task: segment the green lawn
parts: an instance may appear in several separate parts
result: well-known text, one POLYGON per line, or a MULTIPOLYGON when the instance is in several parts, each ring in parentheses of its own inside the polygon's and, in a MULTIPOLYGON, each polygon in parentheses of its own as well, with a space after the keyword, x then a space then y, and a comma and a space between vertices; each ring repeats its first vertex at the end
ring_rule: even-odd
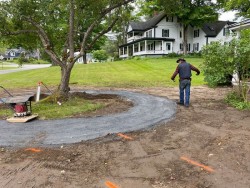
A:
MULTIPOLYGON (((137 60, 135 59, 104 63, 80 64, 75 65, 72 71, 70 83, 76 83, 82 86, 93 86, 116 87, 147 87, 170 86, 177 86, 179 82, 173 82, 170 78, 174 71, 177 65, 176 60, 177 58, 170 59, 168 58, 145 58, 137 60)), ((6 88, 14 88, 18 87, 23 88, 36 86, 39 81, 43 82, 49 86, 55 86, 59 84, 60 78, 60 67, 51 67, 49 68, 39 69, 35 70, 18 72, 7 74, 0 75, 0 84, 6 88)), ((194 71, 192 85, 201 85, 205 84, 203 75, 196 76, 194 71)), ((199 68, 203 60, 200 58, 186 58, 186 60, 195 66, 199 68)))

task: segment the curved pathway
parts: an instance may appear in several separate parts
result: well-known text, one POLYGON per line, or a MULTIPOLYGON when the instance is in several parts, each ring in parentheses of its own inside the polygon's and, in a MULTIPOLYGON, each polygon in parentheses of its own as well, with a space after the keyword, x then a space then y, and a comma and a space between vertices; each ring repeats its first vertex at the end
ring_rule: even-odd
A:
POLYGON ((116 94, 133 102, 134 106, 127 111, 122 113, 105 116, 86 118, 49 120, 36 120, 26 123, 11 123, 1 120, 0 123, 0 146, 13 146, 17 147, 30 146, 52 145, 72 143, 76 143, 85 140, 93 139, 104 136, 110 133, 126 132, 146 129, 159 123, 168 121, 173 117, 176 111, 176 103, 165 98, 139 93, 124 91, 85 91, 94 94, 104 93, 109 94, 116 94))

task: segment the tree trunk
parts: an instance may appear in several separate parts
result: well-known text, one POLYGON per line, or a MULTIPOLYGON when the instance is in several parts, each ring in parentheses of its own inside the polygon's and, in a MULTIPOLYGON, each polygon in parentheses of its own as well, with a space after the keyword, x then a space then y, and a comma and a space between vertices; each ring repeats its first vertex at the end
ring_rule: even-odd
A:
POLYGON ((71 69, 70 71, 67 67, 62 67, 61 70, 61 79, 59 87, 59 91, 60 97, 61 98, 64 100, 68 98, 68 95, 70 90, 69 83, 71 73, 71 69))
POLYGON ((185 56, 187 53, 187 40, 188 26, 183 24, 183 29, 182 27, 183 31, 183 52, 185 56))
POLYGON ((86 64, 87 64, 87 57, 85 52, 82 57, 83 59, 83 63, 86 64))

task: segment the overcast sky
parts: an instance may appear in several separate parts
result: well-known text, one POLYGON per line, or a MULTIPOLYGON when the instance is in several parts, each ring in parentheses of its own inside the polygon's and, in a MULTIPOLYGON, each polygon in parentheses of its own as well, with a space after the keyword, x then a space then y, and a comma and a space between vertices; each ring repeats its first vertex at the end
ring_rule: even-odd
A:
POLYGON ((235 18, 235 13, 237 12, 233 11, 228 11, 223 13, 219 16, 219 20, 224 21, 236 21, 234 20, 235 18))

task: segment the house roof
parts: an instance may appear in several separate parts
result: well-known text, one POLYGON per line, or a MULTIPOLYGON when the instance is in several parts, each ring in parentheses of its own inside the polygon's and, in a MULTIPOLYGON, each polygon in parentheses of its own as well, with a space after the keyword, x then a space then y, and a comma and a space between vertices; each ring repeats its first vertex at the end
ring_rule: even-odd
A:
POLYGON ((7 50, 7 53, 11 52, 20 53, 24 52, 25 50, 23 48, 19 48, 17 49, 11 49, 7 50))
POLYGON ((214 21, 216 22, 208 23, 207 23, 202 26, 202 30, 206 33, 206 37, 216 37, 223 28, 227 25, 233 24, 236 22, 224 21, 214 21))
POLYGON ((164 12, 163 12, 159 13, 159 14, 144 22, 130 22, 130 26, 132 27, 132 31, 145 31, 151 28, 152 28, 160 22, 166 15, 164 12))
POLYGON ((232 24, 227 27, 230 28, 232 30, 240 30, 246 28, 250 28, 250 19, 246 19, 242 21, 241 22, 232 24))

